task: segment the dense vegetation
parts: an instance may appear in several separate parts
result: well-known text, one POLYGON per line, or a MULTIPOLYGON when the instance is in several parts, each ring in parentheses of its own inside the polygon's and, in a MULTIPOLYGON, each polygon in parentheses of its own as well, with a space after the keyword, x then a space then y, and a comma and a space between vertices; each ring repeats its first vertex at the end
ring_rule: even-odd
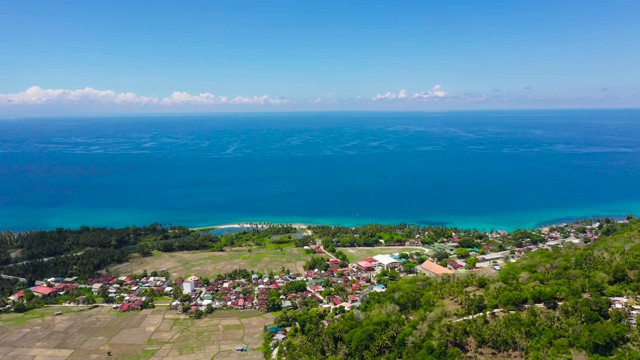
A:
POLYGON ((534 359, 571 358, 572 354, 582 353, 595 358, 602 356, 624 359, 640 359, 638 344, 640 339, 637 328, 629 324, 627 313, 610 309, 611 296, 637 296, 640 290, 640 220, 635 219, 627 223, 610 223, 602 229, 603 237, 593 244, 577 246, 570 244, 563 247, 529 253, 523 260, 506 265, 499 275, 490 278, 476 275, 449 277, 436 279, 424 276, 406 277, 391 282, 385 293, 370 293, 360 308, 343 314, 338 310, 331 311, 315 308, 287 311, 276 319, 277 325, 292 328, 279 353, 288 359, 451 359, 502 354, 503 358, 519 355, 534 359), (466 319, 462 317, 483 312, 484 314, 466 319))
POLYGON ((200 231, 194 231, 185 236, 178 239, 168 240, 155 240, 145 242, 139 245, 139 252, 144 255, 150 253, 150 249, 154 248, 163 252, 201 250, 224 251, 224 247, 249 246, 263 246, 270 243, 277 244, 285 243, 294 241, 290 235, 298 232, 295 228, 289 225, 270 225, 264 228, 254 228, 233 233, 224 234, 220 236, 213 234, 208 230, 200 231))
POLYGON ((183 227, 165 227, 159 224, 153 224, 145 227, 129 227, 116 229, 108 228, 91 228, 84 226, 76 230, 70 229, 59 229, 48 231, 33 231, 17 233, 6 232, 0 233, 0 248, 7 250, 12 249, 19 249, 19 255, 14 258, 14 262, 19 262, 81 252, 88 248, 98 248, 121 249, 137 244, 142 241, 165 239, 181 237, 190 231, 183 227))
POLYGON ((26 278, 29 285, 38 280, 53 276, 61 276, 65 277, 76 276, 83 278, 94 276, 97 271, 113 263, 121 263, 127 260, 128 253, 135 251, 140 244, 145 242, 162 241, 181 238, 190 232, 186 227, 166 227, 158 224, 142 227, 130 227, 115 229, 82 227, 76 230, 72 229, 59 229, 48 231, 34 231, 14 233, 10 232, 0 232, 0 266, 0 273, 26 278))
POLYGON ((84 226, 78 229, 57 229, 49 231, 33 231, 13 233, 8 231, 0 232, 0 274, 11 275, 26 278, 28 284, 53 276, 88 278, 98 274, 95 273, 111 264, 125 262, 131 252, 137 252, 144 256, 152 256, 152 250, 159 250, 164 252, 198 250, 223 251, 225 247, 240 246, 263 246, 269 243, 293 242, 291 235, 298 231, 290 225, 265 225, 260 230, 253 229, 220 236, 212 234, 208 231, 192 231, 185 227, 173 226, 166 227, 160 224, 153 224, 145 227, 107 228, 92 228, 84 226))
POLYGON ((34 260, 7 266, 1 269, 3 274, 27 278, 27 284, 32 284, 37 280, 41 280, 53 276, 71 277, 76 276, 82 279, 95 276, 97 271, 103 269, 111 264, 124 262, 128 259, 128 254, 125 250, 111 249, 89 249, 80 254, 71 254, 45 260, 34 260))
MULTIPOLYGON (((325 248, 330 246, 341 247, 368 247, 405 244, 407 240, 417 239, 425 246, 454 240, 460 248, 477 248, 481 254, 486 252, 481 246, 486 245, 495 251, 503 251, 509 248, 518 248, 529 245, 535 245, 543 242, 544 238, 539 232, 529 229, 518 229, 509 234, 492 229, 488 232, 475 229, 469 229, 451 228, 443 226, 423 226, 406 224, 390 225, 371 224, 353 228, 340 226, 314 226, 308 227, 317 238, 321 240, 325 248)), ((615 224, 615 219, 604 217, 602 218, 576 220, 573 225, 577 226, 577 231, 581 233, 586 232, 586 224, 599 223, 600 228, 608 224, 615 224)), ((568 227, 551 225, 548 230, 552 232, 556 231, 564 237, 568 236, 567 231, 573 229, 573 226, 568 227)), ((304 240, 298 240, 295 245, 301 247, 309 244, 304 240)))

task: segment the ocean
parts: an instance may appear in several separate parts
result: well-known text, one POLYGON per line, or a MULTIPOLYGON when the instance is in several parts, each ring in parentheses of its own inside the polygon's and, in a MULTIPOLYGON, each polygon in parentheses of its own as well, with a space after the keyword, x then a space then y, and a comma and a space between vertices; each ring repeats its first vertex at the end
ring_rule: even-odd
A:
POLYGON ((20 230, 65 227, 142 225, 156 222, 194 227, 241 222, 259 222, 349 225, 372 223, 409 223, 510 230, 597 216, 623 216, 628 213, 640 213, 640 110, 475 111, 434 113, 382 112, 268 113, 7 119, 0 120, 0 229, 20 230))

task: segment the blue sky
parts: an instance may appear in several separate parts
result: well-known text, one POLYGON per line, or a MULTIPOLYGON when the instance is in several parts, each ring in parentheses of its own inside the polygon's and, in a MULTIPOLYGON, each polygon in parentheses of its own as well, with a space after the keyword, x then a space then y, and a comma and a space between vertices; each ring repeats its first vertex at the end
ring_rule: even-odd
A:
POLYGON ((0 54, 0 114, 46 111, 72 112, 133 111, 299 110, 420 110, 591 107, 640 107, 640 1, 554 1, 400 1, 231 1, 227 2, 109 1, 5 1, 0 4, 0 41, 4 50, 0 54))

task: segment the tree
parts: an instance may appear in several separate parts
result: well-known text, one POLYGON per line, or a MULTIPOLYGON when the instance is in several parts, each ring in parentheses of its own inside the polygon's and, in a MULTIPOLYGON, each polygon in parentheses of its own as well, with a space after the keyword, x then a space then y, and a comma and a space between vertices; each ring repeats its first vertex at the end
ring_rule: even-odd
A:
POLYGON ((329 269, 329 265, 325 259, 321 257, 312 257, 305 263, 304 268, 306 270, 314 270, 316 269, 320 271, 325 271, 329 269))
POLYGON ((468 250, 464 248, 460 248, 456 249, 455 253, 458 258, 464 258, 468 257, 470 253, 469 250, 468 250))
POLYGON ((206 305, 205 309, 205 313, 208 314, 209 314, 213 313, 214 309, 213 307, 210 303, 206 305))
POLYGON ((440 250, 434 253, 436 254, 433 255, 435 259, 439 262, 448 258, 449 256, 449 254, 445 251, 440 250))
POLYGON ((476 257, 473 257, 466 259, 466 263, 465 268, 468 269, 473 269, 476 267, 477 263, 477 259, 476 257))
POLYGON ((197 319, 202 319, 200 318, 204 317, 204 312, 202 310, 198 309, 197 308, 194 312, 194 318, 197 319))
POLYGON ((176 285, 177 286, 174 286, 172 290, 172 294, 174 299, 179 299, 182 295, 182 291, 181 287, 176 285))
POLYGON ((415 273, 416 263, 411 261, 407 261, 402 265, 403 267, 403 271, 406 273, 415 273))
POLYGON ((266 302, 266 306, 267 310, 272 312, 281 310, 282 308, 280 299, 275 295, 273 295, 268 298, 266 302))
POLYGON ((145 257, 152 256, 151 247, 146 243, 140 243, 139 245, 138 243, 137 251, 141 256, 145 257))
POLYGON ((24 292, 23 290, 24 296, 24 300, 27 302, 31 301, 37 296, 30 290, 25 290, 24 292))

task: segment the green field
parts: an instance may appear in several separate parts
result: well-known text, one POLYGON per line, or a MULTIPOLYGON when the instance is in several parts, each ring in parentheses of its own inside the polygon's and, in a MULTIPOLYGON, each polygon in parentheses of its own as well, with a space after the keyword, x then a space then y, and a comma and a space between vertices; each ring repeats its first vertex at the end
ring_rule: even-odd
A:
POLYGON ((0 314, 0 359, 85 359, 89 358, 140 359, 236 359, 240 354, 242 359, 263 359, 262 353, 258 349, 262 344, 263 326, 273 324, 273 315, 252 311, 219 311, 203 319, 195 320, 168 310, 164 307, 123 314, 106 307, 83 309, 71 307, 58 307, 33 310, 26 314, 0 314), (250 351, 239 354, 234 350, 236 346, 247 346, 250 351), (62 315, 54 316, 55 311, 63 311, 62 315))
POLYGON ((221 252, 197 251, 189 251, 165 253, 154 251, 151 257, 141 257, 134 254, 127 263, 117 265, 109 267, 109 273, 116 275, 127 275, 135 273, 140 273, 145 269, 149 271, 165 269, 170 273, 172 277, 192 275, 210 277, 237 269, 243 269, 260 271, 279 270, 283 267, 295 272, 303 271, 303 265, 312 256, 304 253, 302 249, 286 246, 279 249, 272 246, 264 249, 254 249, 250 252, 246 249, 221 252))

